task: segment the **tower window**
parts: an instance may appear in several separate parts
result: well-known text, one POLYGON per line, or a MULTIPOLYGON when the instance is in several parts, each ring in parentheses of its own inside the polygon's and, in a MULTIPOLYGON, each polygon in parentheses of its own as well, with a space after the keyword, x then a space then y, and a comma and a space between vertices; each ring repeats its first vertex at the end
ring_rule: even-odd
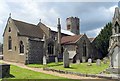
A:
POLYGON ((79 26, 77 26, 78 31, 79 30, 79 26))
POLYGON ((8 48, 9 50, 12 49, 12 39, 10 35, 8 38, 8 48))
POLYGON ((67 30, 70 30, 70 25, 67 25, 67 30))
POLYGON ((20 53, 24 53, 24 46, 22 41, 21 40, 19 45, 20 51, 20 53))

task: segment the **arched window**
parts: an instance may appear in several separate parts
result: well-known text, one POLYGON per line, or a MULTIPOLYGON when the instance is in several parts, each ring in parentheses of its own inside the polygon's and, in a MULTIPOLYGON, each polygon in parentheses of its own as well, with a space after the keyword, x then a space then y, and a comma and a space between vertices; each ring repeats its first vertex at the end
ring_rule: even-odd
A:
POLYGON ((70 30, 70 25, 67 25, 67 30, 70 30))
POLYGON ((51 43, 49 43, 48 46, 48 53, 49 55, 53 55, 54 53, 54 45, 51 43))
POLYGON ((21 40, 19 45, 20 53, 24 53, 24 45, 22 41, 21 40))
POLYGON ((86 47, 86 42, 84 40, 83 45, 83 56, 86 57, 86 50, 87 52, 86 47))
POLYGON ((11 29, 10 26, 8 32, 11 32, 11 29))
POLYGON ((120 27, 117 21, 115 24, 115 33, 120 33, 120 27))
POLYGON ((12 39, 10 35, 8 38, 8 48, 9 50, 12 49, 12 39))

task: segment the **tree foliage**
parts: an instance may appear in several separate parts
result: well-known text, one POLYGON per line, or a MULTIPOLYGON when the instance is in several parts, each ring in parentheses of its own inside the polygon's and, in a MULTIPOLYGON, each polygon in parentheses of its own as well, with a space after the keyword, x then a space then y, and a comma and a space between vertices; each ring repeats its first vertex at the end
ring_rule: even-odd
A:
POLYGON ((96 37, 95 41, 95 45, 98 50, 102 53, 102 57, 103 57, 107 56, 108 53, 109 43, 110 36, 112 35, 112 24, 110 21, 109 24, 108 22, 100 32, 98 36, 96 37))
POLYGON ((3 46, 0 42, 0 52, 2 52, 3 46))

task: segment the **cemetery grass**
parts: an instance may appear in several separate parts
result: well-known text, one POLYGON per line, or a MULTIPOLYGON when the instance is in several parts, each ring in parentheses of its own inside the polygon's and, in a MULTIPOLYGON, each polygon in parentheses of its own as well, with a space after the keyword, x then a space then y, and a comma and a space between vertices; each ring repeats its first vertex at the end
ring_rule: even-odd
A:
POLYGON ((104 64, 102 61, 101 66, 97 66, 96 63, 92 63, 92 66, 87 66, 88 63, 72 64, 73 63, 71 63, 69 68, 64 68, 63 66, 63 62, 59 62, 58 64, 54 63, 49 63, 45 66, 41 64, 32 64, 28 65, 29 67, 40 68, 44 68, 45 67, 54 69, 59 70, 69 71, 73 72, 77 72, 85 74, 98 74, 103 71, 109 67, 109 63, 105 64, 104 64))
POLYGON ((51 75, 38 72, 37 72, 30 70, 18 67, 18 66, 11 65, 10 68, 10 75, 5 78, 6 79, 67 79, 65 78, 64 78, 56 76, 51 75))

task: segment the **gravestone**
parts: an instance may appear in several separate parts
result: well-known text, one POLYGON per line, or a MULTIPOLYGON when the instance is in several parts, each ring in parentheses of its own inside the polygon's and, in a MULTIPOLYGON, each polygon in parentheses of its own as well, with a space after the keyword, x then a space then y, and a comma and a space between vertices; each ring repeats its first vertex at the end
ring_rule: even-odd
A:
POLYGON ((43 65, 46 65, 47 64, 47 60, 45 54, 43 57, 43 65))
POLYGON ((82 57, 82 63, 85 63, 86 61, 85 57, 82 57))
POLYGON ((88 60, 88 66, 91 66, 92 64, 92 59, 90 57, 88 60))
POLYGON ((97 59, 96 64, 97 66, 101 66, 101 60, 99 59, 97 59))
POLYGON ((80 60, 79 59, 75 61, 77 62, 75 63, 80 64, 80 60))
POLYGON ((107 58, 105 58, 107 57, 103 58, 103 63, 106 64, 107 64, 107 58))
POLYGON ((58 57, 56 55, 55 59, 55 63, 58 63, 58 57))
POLYGON ((66 48, 63 53, 63 64, 64 68, 69 68, 69 54, 66 48))
POLYGON ((10 74, 10 64, 0 64, 0 78, 8 77, 10 74))

